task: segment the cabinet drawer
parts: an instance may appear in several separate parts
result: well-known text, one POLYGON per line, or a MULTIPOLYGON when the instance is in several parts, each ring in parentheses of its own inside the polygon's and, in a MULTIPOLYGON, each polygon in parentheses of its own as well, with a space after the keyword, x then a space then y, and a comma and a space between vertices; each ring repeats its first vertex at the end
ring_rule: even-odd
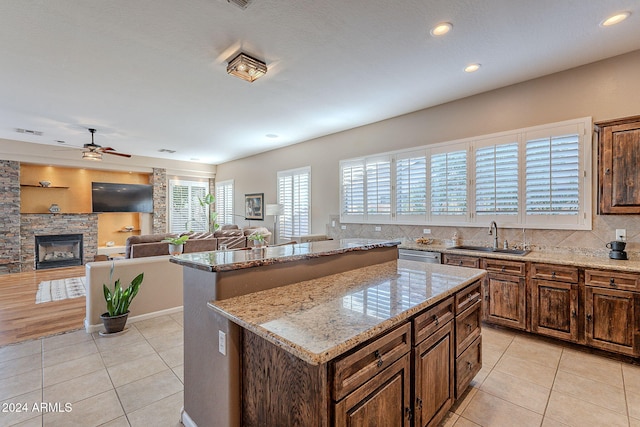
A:
POLYGON ((525 275, 525 262, 512 261, 495 259, 484 259, 483 262, 484 269, 491 272, 496 272, 505 274, 509 274, 523 276, 525 275))
POLYGON ((585 270, 585 286, 603 287, 612 289, 633 290, 640 290, 639 277, 638 275, 629 273, 624 273, 609 271, 585 270))
POLYGON ((365 345, 354 352, 337 359, 330 364, 333 373, 332 396, 336 401, 341 399, 390 365, 408 352, 411 348, 411 323, 406 323, 400 327, 365 345))
POLYGON ((538 264, 534 263, 531 267, 531 272, 532 278, 545 280, 566 282, 571 283, 578 283, 578 269, 574 267, 548 264, 538 264))
POLYGON ((479 280, 456 294, 455 301, 456 310, 455 311, 456 315, 461 313, 469 307, 473 305, 477 302, 481 300, 481 284, 479 280))
POLYGON ((456 359, 456 398, 460 398, 472 380, 482 367, 481 350, 481 335, 456 359))
POLYGON ((454 318, 454 297, 452 296, 443 301, 434 307, 431 308, 416 317, 413 322, 413 332, 414 344, 418 344, 428 337, 449 321, 454 318))
POLYGON ((474 340, 480 336, 481 332, 481 303, 479 300, 466 311, 456 317, 456 355, 459 356, 474 340))
POLYGON ((475 257, 460 255, 444 254, 444 259, 443 264, 458 266, 465 267, 475 268, 479 268, 480 264, 480 258, 475 257))

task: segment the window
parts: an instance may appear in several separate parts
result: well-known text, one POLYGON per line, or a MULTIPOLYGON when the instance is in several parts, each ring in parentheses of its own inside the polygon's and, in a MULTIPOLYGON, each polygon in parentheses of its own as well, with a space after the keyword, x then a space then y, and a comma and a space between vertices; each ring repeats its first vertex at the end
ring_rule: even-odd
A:
POLYGON ((218 224, 234 224, 233 211, 234 185, 234 180, 228 180, 226 181, 216 182, 215 189, 216 204, 217 220, 218 224))
POLYGON ((492 220, 500 221, 500 227, 552 228, 565 229, 591 229, 591 151, 588 131, 591 127, 591 118, 583 118, 421 147, 416 149, 382 154, 363 158, 340 161, 340 204, 341 222, 349 223, 430 224, 434 225, 483 226, 492 220))
POLYGON ((173 233, 178 233, 186 231, 208 231, 208 214, 206 206, 201 206, 199 199, 203 199, 209 191, 209 184, 205 181, 170 180, 169 185, 169 231, 173 233))
POLYGON ((309 166, 303 168, 278 172, 277 176, 278 184, 278 203, 283 205, 283 214, 278 217, 279 225, 279 240, 285 240, 291 239, 291 236, 310 234, 310 223, 311 199, 310 192, 311 170, 309 166))
POLYGON ((518 185, 518 137, 505 137, 503 141, 497 142, 493 139, 476 146, 475 155, 475 211, 477 215, 485 218, 506 215, 517 215, 519 210, 518 185))

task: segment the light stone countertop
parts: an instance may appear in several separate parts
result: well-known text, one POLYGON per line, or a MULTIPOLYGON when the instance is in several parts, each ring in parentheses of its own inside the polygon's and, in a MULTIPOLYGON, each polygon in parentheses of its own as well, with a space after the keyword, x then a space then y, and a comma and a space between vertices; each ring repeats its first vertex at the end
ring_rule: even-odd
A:
POLYGON ((208 302, 209 307, 240 326, 264 338, 310 364, 319 365, 329 361, 371 338, 404 322, 414 315, 479 279, 487 273, 483 270, 401 260, 396 260, 363 268, 224 300, 208 302))
POLYGON ((499 253, 463 250, 449 248, 444 245, 438 244, 425 245, 414 242, 404 242, 397 247, 400 249, 406 249, 474 256, 482 258, 490 258, 510 260, 566 265, 586 268, 614 270, 624 272, 640 273, 640 260, 631 255, 629 260, 615 260, 611 259, 606 255, 590 255, 586 253, 581 254, 577 253, 557 251, 532 251, 524 256, 499 253))
POLYGON ((363 251, 381 247, 387 247, 398 246, 400 240, 352 238, 350 239, 329 240, 277 246, 268 246, 264 248, 256 249, 216 251, 189 253, 171 257, 169 261, 188 267, 212 272, 229 271, 315 258, 356 251, 363 251))

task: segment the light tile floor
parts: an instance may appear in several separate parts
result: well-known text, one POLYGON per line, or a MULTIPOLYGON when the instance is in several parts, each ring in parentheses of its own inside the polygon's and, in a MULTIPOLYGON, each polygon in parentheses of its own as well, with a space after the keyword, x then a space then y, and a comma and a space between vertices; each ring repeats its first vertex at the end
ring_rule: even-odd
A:
MULTIPOLYGON (((155 426, 180 427, 179 416, 183 401, 183 358, 182 313, 129 324, 127 333, 117 337, 107 338, 78 331, 0 348, 0 426, 155 426), (43 402, 53 405, 48 411, 38 406, 43 402), (70 411, 65 412, 65 403, 70 403, 70 411)), ((464 396, 449 413, 442 426, 449 427, 488 426, 537 426, 550 427, 573 426, 621 426, 640 427, 640 367, 593 355, 512 331, 484 327, 483 332, 483 367, 464 396)))

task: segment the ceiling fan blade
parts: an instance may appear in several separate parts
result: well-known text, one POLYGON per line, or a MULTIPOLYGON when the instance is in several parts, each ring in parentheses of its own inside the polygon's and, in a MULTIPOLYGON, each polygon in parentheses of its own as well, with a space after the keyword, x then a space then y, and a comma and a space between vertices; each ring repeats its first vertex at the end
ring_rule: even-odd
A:
POLYGON ((101 151, 105 154, 115 155, 123 157, 129 158, 132 156, 129 154, 121 153, 113 151, 101 151))

